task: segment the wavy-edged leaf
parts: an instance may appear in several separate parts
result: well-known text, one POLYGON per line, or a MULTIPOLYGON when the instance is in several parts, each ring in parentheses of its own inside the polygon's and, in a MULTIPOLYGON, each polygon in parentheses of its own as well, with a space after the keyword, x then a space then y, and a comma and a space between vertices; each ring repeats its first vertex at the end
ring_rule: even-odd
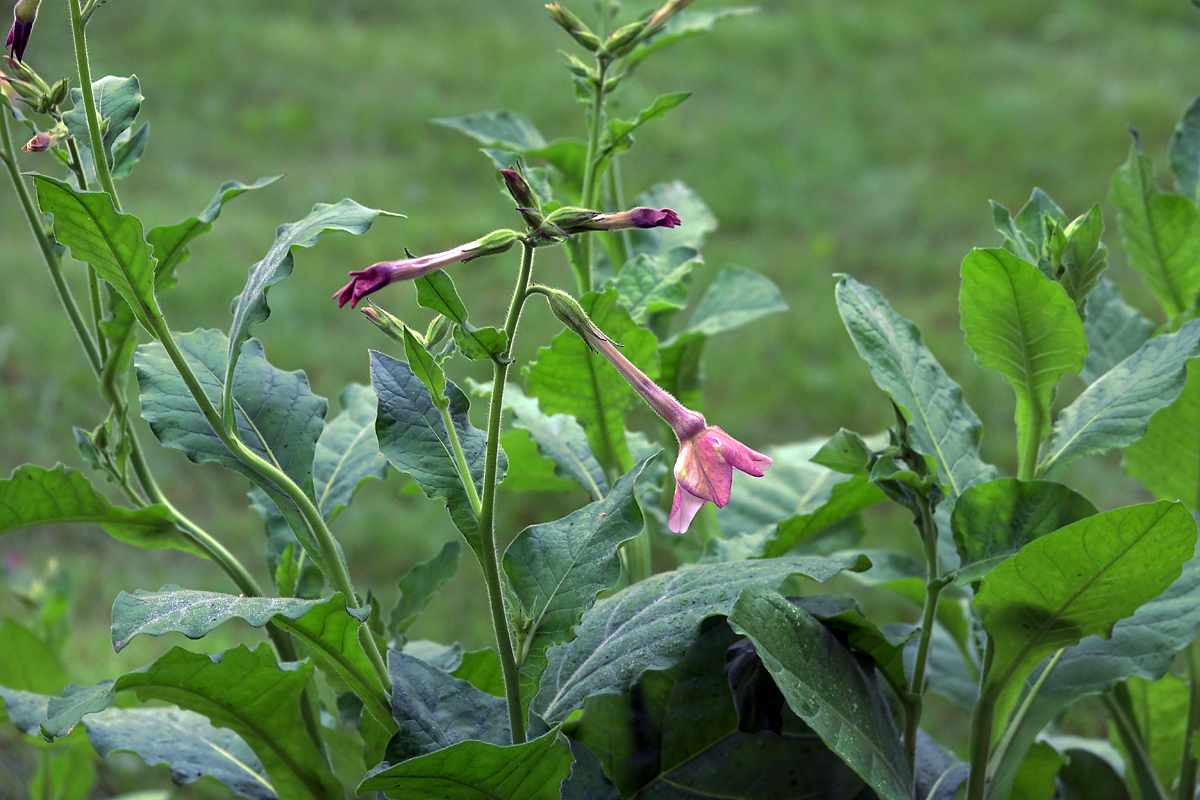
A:
POLYGON ((642 254, 635 256, 623 265, 613 283, 619 294, 621 303, 625 306, 634 322, 644 326, 653 314, 667 310, 684 308, 687 303, 687 283, 694 267, 702 262, 699 252, 691 247, 677 247, 663 254, 654 255, 642 254))
POLYGON ((1001 204, 991 201, 995 229, 1005 237, 1004 248, 1027 262, 1036 264, 1046 277, 1055 278, 1053 265, 1042 251, 1046 236, 1046 219, 1062 228, 1069 223, 1065 212, 1041 189, 1035 186, 1030 197, 1014 218, 1001 204))
POLYGON ((502 564, 510 586, 520 603, 524 618, 531 622, 522 644, 521 689, 526 702, 536 693, 546 662, 545 651, 551 646, 569 640, 581 614, 591 608, 598 593, 611 589, 619 581, 621 566, 618 550, 621 544, 638 536, 644 523, 635 495, 636 482, 651 457, 643 460, 618 480, 609 494, 560 520, 527 528, 518 535, 506 550, 502 564))
POLYGON ((675 664, 695 639, 701 621, 708 616, 727 616, 743 587, 757 582, 775 587, 791 574, 801 574, 822 582, 845 570, 862 570, 868 563, 856 554, 835 557, 804 556, 710 565, 690 565, 650 577, 596 603, 583 617, 572 641, 551 647, 547 652, 548 666, 543 675, 541 687, 530 708, 551 724, 562 721, 590 695, 617 694, 627 691, 646 669, 667 669, 675 664))
POLYGON ((558 800, 561 782, 568 776, 572 760, 570 750, 557 739, 559 733, 552 731, 538 738, 520 745, 501 746, 481 741, 465 741, 369 774, 357 788, 357 792, 382 791, 393 797, 401 797, 407 800, 481 800, 485 798, 504 798, 508 800, 558 800))
MULTIPOLYGON (((112 149, 117 138, 133 125, 144 97, 141 93, 138 79, 135 75, 125 78, 109 75, 92 82, 92 91, 103 131, 102 138, 105 157, 110 165, 114 162, 112 149)), ((63 114, 63 120, 70 134, 82 146, 91 149, 91 140, 80 88, 72 88, 69 95, 74 107, 63 114)))
POLYGON ((197 215, 177 224, 152 228, 146 235, 146 239, 153 249, 153 256, 157 263, 154 269, 154 281, 157 291, 177 285, 175 274, 176 267, 190 258, 188 246, 191 241, 209 231, 222 209, 223 204, 244 193, 271 184, 281 176, 259 178, 255 183, 249 185, 236 181, 229 181, 222 184, 206 208, 197 215))
POLYGON ((155 505, 134 510, 112 505, 105 496, 98 492, 81 472, 57 463, 52 469, 46 469, 33 465, 25 465, 16 469, 8 480, 0 481, 0 534, 36 525, 74 523, 89 523, 99 525, 114 539, 139 547, 177 549, 207 558, 206 553, 175 527, 173 515, 165 506, 155 505))
POLYGON ((901 741, 889 708, 873 676, 861 668, 851 653, 822 625, 771 588, 748 586, 741 593, 728 618, 732 628, 747 635, 792 709, 884 800, 908 800, 912 795, 912 779, 901 741))
POLYGON ((513 411, 513 427, 527 432, 542 456, 552 461, 556 475, 572 478, 588 491, 594 501, 608 494, 609 488, 603 469, 597 461, 589 445, 585 431, 572 416, 565 414, 548 415, 542 412, 536 399, 528 396, 516 384, 505 387, 504 407, 513 411))
POLYGON ((979 418, 963 399, 961 389, 948 375, 924 344, 914 324, 897 314, 879 293, 848 276, 842 276, 837 285, 836 294, 839 311, 860 355, 868 364, 875 382, 902 410, 910 424, 909 431, 916 450, 935 459, 938 466, 938 477, 951 504, 970 486, 990 480, 996 475, 996 469, 980 460, 978 447, 983 430, 979 418))
POLYGON ((269 648, 261 645, 253 651, 243 646, 214 655, 192 653, 176 647, 148 666, 92 687, 69 687, 62 698, 51 698, 44 730, 54 737, 64 736, 88 714, 104 710, 112 703, 116 691, 134 690, 140 700, 163 700, 206 716, 214 726, 230 728, 238 734, 258 757, 279 797, 320 800, 340 800, 343 792, 301 720, 299 702, 314 668, 304 662, 279 666, 269 648))
POLYGON ((546 146, 545 140, 532 121, 520 112, 501 110, 453 118, 439 118, 430 120, 435 124, 454 129, 471 137, 486 147, 518 151, 541 148, 546 146))
POLYGON ((722 20, 758 12, 758 7, 731 7, 697 11, 685 10, 675 15, 656 33, 638 45, 626 58, 626 63, 631 66, 657 50, 688 37, 712 31, 715 25, 722 20))
POLYGON ((1200 96, 1190 103, 1170 140, 1168 148, 1168 162, 1175 179, 1174 184, 1177 192, 1195 204, 1200 202, 1200 96))
POLYGON ((1200 320, 1191 320, 1175 333, 1157 337, 1148 341, 1135 352, 1094 382, 1069 406, 1060 413, 1052 435, 1043 446, 1038 472, 1042 476, 1049 475, 1081 455, 1104 452, 1113 447, 1128 447, 1146 435, 1153 415, 1176 399, 1185 386, 1187 361, 1200 354, 1200 320))
POLYGON ((1089 385, 1141 347, 1153 334, 1156 326, 1138 310, 1127 304, 1114 283, 1102 277, 1097 286, 1088 294, 1084 328, 1089 350, 1081 376, 1089 385))
POLYGON ((339 395, 340 413, 324 426, 316 443, 313 464, 314 495, 319 509, 327 522, 331 522, 350 501, 359 488, 367 481, 384 478, 388 462, 380 454, 375 431, 375 422, 378 402, 373 388, 358 384, 348 384, 339 395))
POLYGON ((394 635, 403 636, 432 598, 455 574, 459 566, 461 543, 455 539, 445 543, 439 553, 432 558, 416 565, 399 581, 399 596, 390 613, 387 630, 394 635))

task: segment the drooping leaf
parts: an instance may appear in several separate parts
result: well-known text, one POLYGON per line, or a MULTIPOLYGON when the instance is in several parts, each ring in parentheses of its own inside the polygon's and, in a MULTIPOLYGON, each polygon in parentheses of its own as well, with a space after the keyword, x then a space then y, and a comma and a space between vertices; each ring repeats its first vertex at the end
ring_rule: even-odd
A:
POLYGON ((1191 307, 1200 288, 1200 212, 1193 199, 1161 193, 1157 188, 1153 160, 1141 154, 1135 140, 1125 164, 1114 173, 1109 198, 1118 208, 1121 239, 1128 254, 1130 265, 1139 271, 1170 319, 1191 307))
POLYGON ((432 598, 454 575, 458 568, 462 544, 455 539, 445 543, 437 555, 427 561, 415 565, 399 582, 400 595, 390 613, 387 628, 389 632, 403 636, 432 598))
POLYGON ((908 430, 916 450, 937 460, 939 479, 951 504, 970 486, 990 480, 996 475, 996 469, 980 460, 978 446, 982 432, 979 418, 963 399, 961 389, 947 374, 924 344, 915 326, 897 314, 878 292, 844 275, 837 285, 836 294, 839 311, 860 355, 866 360, 877 385, 900 407, 909 423, 908 430))
POLYGON ((1191 320, 1175 333, 1157 337, 1148 341, 1134 353, 1093 383, 1069 406, 1060 413, 1052 435, 1043 448, 1037 474, 1048 476, 1074 459, 1087 454, 1104 452, 1113 447, 1126 447, 1145 437, 1153 415, 1178 397, 1185 385, 1187 361, 1200 354, 1200 320, 1191 320))
POLYGON ((849 650, 845 649, 826 628, 773 590, 760 586, 749 586, 742 591, 729 617, 730 626, 749 637, 792 710, 807 722, 832 751, 836 753, 885 800, 908 800, 911 796, 912 777, 905 758, 903 747, 889 708, 872 675, 862 669, 849 650))
POLYGON ((314 495, 319 509, 327 522, 331 522, 366 481, 384 478, 387 462, 380 454, 375 431, 375 421, 378 402, 374 392, 370 387, 357 384, 348 384, 339 397, 340 413, 323 428, 316 444, 313 463, 314 495))
POLYGON ((529 627, 522 635, 521 691, 527 702, 537 691, 541 675, 546 665, 546 651, 549 647, 569 640, 581 614, 592 607, 598 593, 611 589, 620 578, 621 564, 618 551, 621 544, 638 536, 643 529, 643 519, 635 497, 636 483, 647 463, 646 458, 618 480, 608 495, 558 521, 529 527, 519 534, 505 552, 503 567, 529 627))
MULTIPOLYGON (((536 361, 526 368, 526 392, 538 400, 543 414, 571 414, 584 428, 593 454, 603 463, 616 464, 630 458, 624 436, 624 417, 638 396, 625 380, 601 355, 592 352, 582 338, 572 331, 564 330, 555 336, 550 346, 539 349, 536 361)), ((619 302, 617 290, 610 287, 602 293, 589 292, 580 299, 580 305, 605 336, 624 345, 622 354, 652 380, 658 376, 657 342, 653 334, 637 326, 619 302)))
POLYGON ((1141 347, 1153 334, 1155 325, 1139 311, 1125 302, 1116 286, 1109 280, 1102 278, 1095 289, 1088 295, 1084 331, 1088 343, 1089 351, 1081 376, 1089 385, 1141 347))
POLYGON ((1168 162, 1175 179, 1174 184, 1177 192, 1195 204, 1200 202, 1200 98, 1196 98, 1190 103, 1172 136, 1168 148, 1168 162))
POLYGON ((153 249, 153 256, 156 262, 154 270, 154 283, 157 290, 169 288, 177 284, 175 273, 176 267, 190 258, 188 243, 212 229, 212 224, 220 214, 223 204, 244 193, 273 183, 279 176, 261 178, 254 183, 249 185, 236 181, 229 181, 221 185, 207 207, 197 215, 177 224, 152 228, 146 235, 146 239, 153 249))
MULTIPOLYGON (((117 137, 132 126, 144 99, 137 76, 125 78, 110 75, 93 82, 92 90, 101 124, 103 147, 108 164, 113 165, 113 147, 117 137)), ((91 140, 80 88, 72 88, 69 95, 74 108, 63 113, 63 120, 71 136, 83 147, 91 148, 91 140)))
POLYGON ((844 640, 852 650, 870 656, 883 677, 895 688, 907 688, 904 658, 907 643, 913 640, 918 630, 915 626, 900 624, 886 627, 886 631, 880 628, 863 615, 858 605, 852 598, 829 595, 807 595, 789 599, 793 604, 821 622, 827 629, 844 634, 844 640))
POLYGON ((174 517, 166 507, 157 505, 136 509, 128 509, 112 505, 105 496, 94 489, 85 476, 77 470, 58 464, 49 470, 29 464, 17 468, 8 480, 0 481, 0 534, 23 528, 46 524, 89 523, 99 525, 115 539, 139 547, 176 549, 206 558, 206 553, 174 526, 174 517))
MULTIPOLYGON (((459 475, 445 424, 428 391, 407 364, 375 351, 370 351, 372 383, 379 400, 376 428, 381 453, 398 469, 408 473, 427 496, 444 499, 449 507, 451 517, 470 545, 478 552, 480 543, 475 513, 465 487, 464 477, 459 475)), ((449 411, 470 472, 466 479, 474 482, 478 494, 482 497, 486 434, 472 426, 468 415, 469 403, 465 395, 452 382, 447 382, 446 395, 450 400, 449 411)), ((501 450, 497 479, 504 475, 506 462, 501 450)))
POLYGON ((1186 367, 1186 380, 1177 398, 1151 418, 1144 436, 1124 451, 1124 465, 1126 473, 1139 479, 1157 499, 1178 499, 1194 510, 1200 508, 1200 367, 1193 361, 1186 367))
POLYGON ((111 175, 114 181, 127 177, 142 157, 148 142, 150 126, 148 122, 141 125, 127 140, 117 143, 113 150, 113 159, 111 175))
POLYGON ((638 45, 626 58, 626 63, 631 66, 657 50, 688 37, 712 31, 715 25, 722 20, 753 13, 760 9, 753 7, 732 7, 696 11, 686 10, 679 13, 670 19, 662 29, 638 45))
POLYGON ((679 181, 655 185, 633 200, 632 207, 668 208, 676 212, 682 224, 675 228, 631 229, 632 254, 662 254, 682 245, 700 250, 707 235, 717 229, 717 220, 704 202, 690 187, 679 181))
POLYGON ((109 707, 117 691, 133 690, 140 700, 164 700, 206 716, 215 727, 233 729, 259 758, 274 789, 280 797, 319 800, 341 799, 343 791, 326 765, 325 758, 306 731, 300 716, 299 700, 314 668, 301 662, 280 667, 269 648, 262 645, 252 651, 243 646, 211 656, 175 648, 146 667, 92 687, 70 687, 63 697, 51 699, 44 731, 53 736, 63 736, 86 716, 109 707))
POLYGON ((522 113, 506 110, 502 110, 452 118, 440 118, 431 120, 434 124, 441 125, 461 132, 474 139, 486 147, 493 148, 497 147, 513 151, 522 151, 546 147, 545 140, 532 121, 522 113))
POLYGON ((341 230, 357 235, 365 233, 380 215, 403 216, 384 211, 364 207, 349 199, 344 199, 336 204, 316 204, 308 215, 299 221, 282 225, 277 229, 275 241, 264 258, 252 266, 245 286, 233 304, 227 356, 228 370, 234 371, 251 327, 265 321, 270 313, 267 301, 267 290, 288 277, 293 269, 292 247, 310 247, 316 244, 325 230, 341 230))
POLYGON ((410 800, 480 800, 484 798, 504 798, 508 800, 558 800, 560 784, 569 774, 572 757, 567 746, 558 741, 556 731, 552 731, 521 745, 501 746, 481 741, 465 741, 369 774, 357 788, 357 792, 382 791, 390 796, 410 800))
POLYGON ((698 251, 687 247, 677 247, 664 254, 655 255, 641 254, 633 257, 621 268, 613 284, 618 292, 620 301, 629 312, 634 322, 644 326, 651 315, 665 310, 685 308, 687 301, 687 282, 694 266, 702 262, 698 251))
POLYGON ((606 137, 601 141, 601 153, 605 156, 617 154, 628 150, 632 144, 631 133, 649 121, 660 118, 668 111, 678 106, 691 96, 691 92, 680 92, 658 96, 649 107, 642 110, 636 119, 627 120, 611 119, 607 121, 606 137))
POLYGON ((625 692, 646 669, 664 669, 674 665, 692 643, 701 620, 709 616, 728 615, 741 589, 754 582, 777 586, 786 576, 798 573, 822 582, 844 570, 865 569, 866 561, 855 554, 835 557, 804 556, 710 565, 692 565, 652 576, 596 603, 583 617, 573 641, 551 647, 547 652, 548 665, 531 708, 550 724, 563 720, 589 696, 625 692))
POLYGON ((965 258, 962 265, 961 312, 966 341, 983 367, 998 370, 1017 393, 1016 419, 1021 438, 1021 463, 1025 463, 1025 449, 1035 447, 1050 431, 1049 407, 1052 392, 1063 375, 1080 370, 1088 353, 1082 324, 1072 301, 1062 286, 1045 277, 1035 266, 1002 249, 982 250, 976 249, 965 258))
POLYGON ((528 396, 517 385, 508 385, 505 390, 504 407, 513 411, 513 427, 527 431, 542 456, 553 461, 555 474, 572 478, 587 490, 594 501, 603 498, 609 491, 607 479, 590 448, 585 431, 574 418, 566 414, 548 415, 542 412, 536 399, 528 396))

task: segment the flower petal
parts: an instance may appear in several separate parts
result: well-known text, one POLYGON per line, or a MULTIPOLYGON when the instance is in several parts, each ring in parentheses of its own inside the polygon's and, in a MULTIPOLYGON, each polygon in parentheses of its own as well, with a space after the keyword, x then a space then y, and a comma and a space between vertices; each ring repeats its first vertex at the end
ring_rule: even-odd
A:
POLYGON ((720 453, 718 437, 712 433, 713 428, 708 428, 692 439, 682 441, 675 468, 676 479, 691 494, 713 502, 719 507, 724 507, 729 501, 732 485, 732 468, 720 453))
POLYGON ((699 510, 707 501, 703 498, 693 495, 677 483, 671 512, 668 524, 669 530, 675 533, 685 533, 699 510))
POLYGON ((710 430, 714 431, 718 434, 720 451, 725 460, 734 467, 754 477, 763 477, 767 468, 771 466, 773 461, 770 457, 752 449, 730 436, 717 426, 711 426, 710 430))

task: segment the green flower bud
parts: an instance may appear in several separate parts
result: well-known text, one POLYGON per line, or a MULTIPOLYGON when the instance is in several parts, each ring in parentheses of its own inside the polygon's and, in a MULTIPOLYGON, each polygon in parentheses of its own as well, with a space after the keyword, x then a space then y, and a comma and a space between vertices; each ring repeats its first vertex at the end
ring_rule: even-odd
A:
POLYGON ((586 49, 592 52, 598 50, 601 44, 600 38, 595 34, 574 14, 559 3, 552 3, 545 6, 553 19, 558 24, 578 43, 586 49))

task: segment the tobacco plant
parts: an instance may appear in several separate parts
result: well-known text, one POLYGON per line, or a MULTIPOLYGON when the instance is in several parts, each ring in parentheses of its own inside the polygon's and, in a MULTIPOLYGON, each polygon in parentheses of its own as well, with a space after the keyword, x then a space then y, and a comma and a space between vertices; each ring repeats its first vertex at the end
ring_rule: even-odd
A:
POLYGON ((206 775, 252 798, 335 798, 351 793, 434 798, 804 797, 912 800, 1035 798, 1193 798, 1200 709, 1200 567, 1194 511, 1200 501, 1200 385, 1188 365, 1200 352, 1200 99, 1189 108, 1168 149, 1177 194, 1162 193, 1138 140, 1112 182, 1123 246, 1164 310, 1158 325, 1125 302, 1110 280, 1099 205, 1073 219, 1040 190, 1015 214, 992 204, 1001 247, 974 250, 962 261, 961 328, 981 367, 997 370, 1016 392, 1014 477, 980 458, 981 422, 914 327, 866 284, 838 275, 834 297, 848 333, 895 412, 893 428, 752 449, 702 415, 702 357, 709 337, 787 308, 773 283, 746 268, 725 267, 682 320, 690 274, 715 223, 699 196, 680 183, 657 184, 629 202, 617 164, 638 130, 687 100, 687 92, 663 95, 632 119, 617 119, 608 105, 645 57, 748 9, 692 10, 673 0, 640 19, 619 20, 615 4, 598 2, 593 26, 557 2, 545 8, 577 47, 566 56, 586 135, 547 141, 531 120, 510 110, 437 121, 477 141, 515 208, 514 225, 425 256, 403 255, 354 271, 332 298, 361 312, 382 334, 362 383, 343 388, 336 417, 303 374, 274 368, 251 330, 269 318, 268 294, 328 229, 365 235, 382 212, 342 199, 283 226, 234 301, 228 329, 172 330, 157 300, 228 201, 272 182, 226 183, 196 217, 150 230, 122 207, 115 182, 135 168, 148 142, 138 79, 90 76, 85 26, 105 0, 69 0, 77 73, 51 85, 34 70, 36 0, 16 4, 0 116, 0 156, 109 412, 94 430, 75 429, 84 471, 24 464, 0 485, 0 533, 51 523, 93 523, 130 546, 178 549, 217 563, 230 579, 225 593, 169 586, 119 594, 113 606, 112 646, 119 652, 140 634, 201 637, 234 618, 261 629, 268 642, 209 655, 178 646, 153 662, 93 686, 46 687, 38 665, 54 643, 60 606, 47 603, 34 627, 4 620, 0 656, 26 684, 0 687, 7 718, 43 751, 30 791, 41 797, 86 797, 96 757, 129 750, 186 784, 206 775), (387 612, 354 582, 335 533, 339 514, 365 483, 393 468, 445 509, 483 573, 496 644, 479 652, 408 638, 409 627, 459 565, 460 542, 400 577, 401 599, 387 612), (243 474, 265 527, 266 583, 170 500, 130 422, 136 407, 162 445, 243 474), (1072 461, 1116 449, 1157 501, 1108 510, 1059 480, 1072 461), (582 486, 592 498, 582 509, 513 534, 495 521, 502 482, 582 486), (480 321, 459 297, 451 274, 474 260, 516 274, 505 318, 480 321), (914 549, 862 550, 864 509, 892 502, 913 516, 914 549), (546 302, 564 328, 524 366, 512 356, 527 302, 546 302), (901 596, 914 623, 878 624, 856 599, 901 596), (565 252, 575 286, 544 285, 534 260, 565 252), (448 376, 465 359, 491 364, 492 381, 460 388, 448 376), (427 318, 403 320, 385 308, 399 292, 413 291, 427 318), (25 149, 61 171, 22 173, 16 143, 28 135, 25 149), (646 432, 628 430, 639 398, 663 421, 646 432), (954 713, 969 721, 969 742, 953 742, 939 724, 954 713), (817 585, 840 575, 856 596, 825 595, 817 585), (924 710, 931 692, 952 707, 934 720, 924 710), (87 302, 79 304, 69 284, 87 280, 87 302), (96 481, 107 480, 125 503, 114 505, 96 481))

